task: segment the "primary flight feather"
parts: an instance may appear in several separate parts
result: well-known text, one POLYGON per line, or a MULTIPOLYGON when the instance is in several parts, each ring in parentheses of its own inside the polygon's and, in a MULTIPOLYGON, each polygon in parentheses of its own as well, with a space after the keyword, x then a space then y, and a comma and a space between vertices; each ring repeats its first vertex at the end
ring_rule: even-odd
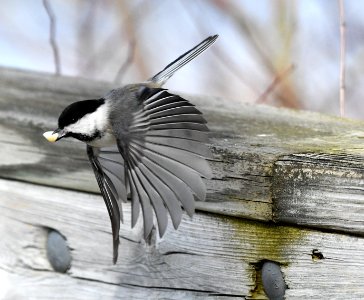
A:
POLYGON ((199 110, 187 100, 166 90, 162 86, 176 71, 195 58, 213 44, 218 36, 214 35, 209 37, 168 65, 161 71, 144 83, 132 84, 111 91, 100 99, 79 101, 67 106, 58 118, 58 126, 56 130, 44 133, 44 137, 52 143, 67 137, 73 137, 87 144, 87 153, 110 217, 113 237, 113 262, 116 263, 118 255, 120 222, 122 221, 122 201, 126 202, 129 191, 132 204, 132 227, 136 224, 141 208, 144 226, 144 236, 146 239, 153 229, 153 213, 156 216, 159 234, 161 238, 167 229, 168 213, 176 230, 179 226, 182 216, 182 207, 191 217, 194 212, 195 206, 194 196, 205 201, 206 189, 201 177, 211 178, 211 170, 206 159, 212 156, 205 143, 208 139, 206 121, 199 110))

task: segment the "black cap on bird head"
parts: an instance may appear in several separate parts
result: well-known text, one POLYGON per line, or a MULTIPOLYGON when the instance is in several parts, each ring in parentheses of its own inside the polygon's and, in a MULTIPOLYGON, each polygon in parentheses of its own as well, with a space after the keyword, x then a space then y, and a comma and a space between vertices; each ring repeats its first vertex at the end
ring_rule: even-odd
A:
POLYGON ((74 124, 75 124, 85 116, 94 112, 102 105, 105 101, 102 97, 101 99, 85 100, 76 102, 71 104, 65 108, 59 117, 58 122, 58 128, 53 131, 47 131, 42 135, 50 142, 55 142, 65 137, 71 136, 77 138, 78 136, 77 132, 73 132, 67 128, 74 124))

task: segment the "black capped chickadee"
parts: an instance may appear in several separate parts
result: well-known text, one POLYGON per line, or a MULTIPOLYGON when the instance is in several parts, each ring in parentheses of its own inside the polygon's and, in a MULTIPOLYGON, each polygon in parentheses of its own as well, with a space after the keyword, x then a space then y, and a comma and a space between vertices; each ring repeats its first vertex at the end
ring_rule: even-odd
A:
POLYGON ((126 202, 129 191, 132 204, 132 228, 136 223, 141 205, 144 225, 144 238, 148 237, 153 228, 153 210, 156 217, 160 237, 164 235, 167 225, 167 211, 168 211, 175 229, 179 226, 182 216, 182 206, 190 217, 195 211, 194 195, 201 200, 205 200, 206 186, 200 177, 211 178, 212 173, 206 158, 212 157, 209 149, 205 144, 208 140, 208 128, 201 112, 192 104, 184 98, 170 93, 161 87, 175 72, 195 58, 214 43, 218 35, 209 37, 168 65, 161 71, 144 83, 132 84, 112 90, 100 99, 79 101, 71 104, 64 109, 58 120, 58 128, 54 131, 45 132, 44 137, 51 142, 55 142, 63 138, 72 137, 87 144, 87 153, 108 211, 111 220, 113 239, 113 263, 117 261, 118 253, 120 222, 122 218, 122 201, 126 202))

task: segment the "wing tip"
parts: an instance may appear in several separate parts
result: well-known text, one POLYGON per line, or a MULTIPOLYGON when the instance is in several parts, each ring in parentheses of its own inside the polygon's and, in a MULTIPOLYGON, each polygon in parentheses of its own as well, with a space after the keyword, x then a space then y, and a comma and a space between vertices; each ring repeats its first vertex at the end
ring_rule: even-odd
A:
POLYGON ((208 39, 205 40, 208 40, 212 42, 212 43, 216 41, 219 36, 219 34, 215 34, 213 35, 212 35, 206 38, 208 39))
POLYGON ((154 226, 153 222, 149 223, 150 222, 145 222, 145 219, 144 221, 144 225, 143 223, 144 231, 144 239, 147 240, 151 236, 154 226))
POLYGON ((158 221, 158 228, 159 236, 161 239, 164 235, 166 231, 168 223, 166 222, 162 224, 160 223, 163 223, 158 221))
POLYGON ((117 263, 118 257, 118 250, 120 241, 119 240, 119 236, 115 239, 113 239, 113 264, 115 265, 117 263))
POLYGON ((177 230, 182 220, 182 214, 177 218, 172 218, 171 216, 172 223, 175 230, 177 230))

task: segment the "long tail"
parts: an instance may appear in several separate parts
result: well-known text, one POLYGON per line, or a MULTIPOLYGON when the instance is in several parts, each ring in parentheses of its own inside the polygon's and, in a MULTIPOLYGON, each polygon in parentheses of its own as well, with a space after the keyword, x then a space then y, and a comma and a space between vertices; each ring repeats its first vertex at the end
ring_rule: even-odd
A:
POLYGON ((208 48, 215 42, 219 35, 214 35, 207 38, 193 48, 186 52, 180 56, 175 60, 169 64, 161 71, 148 80, 149 81, 155 83, 161 87, 175 72, 195 58, 203 52, 208 48))

